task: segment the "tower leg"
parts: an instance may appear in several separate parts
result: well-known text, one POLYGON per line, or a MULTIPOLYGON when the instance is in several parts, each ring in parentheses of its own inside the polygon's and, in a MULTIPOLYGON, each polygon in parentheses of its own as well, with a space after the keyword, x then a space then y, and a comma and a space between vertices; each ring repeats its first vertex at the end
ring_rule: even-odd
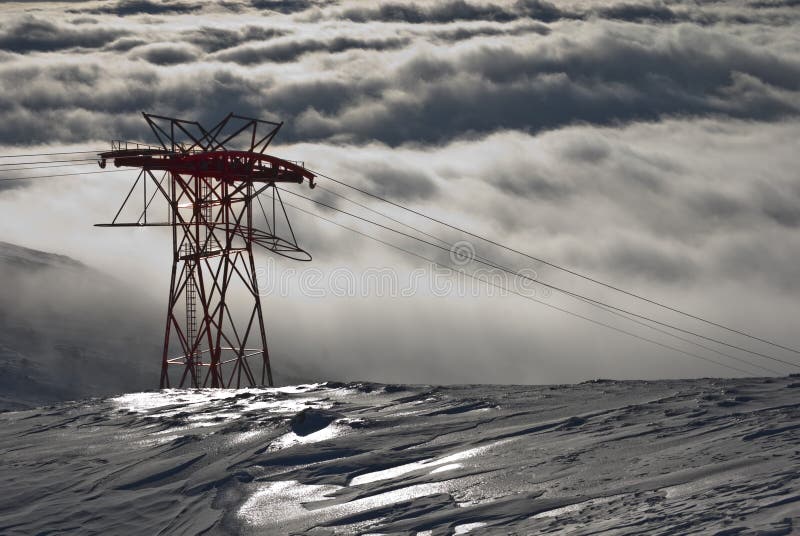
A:
POLYGON ((250 266, 250 270, 252 275, 252 286, 254 293, 256 316, 258 320, 258 325, 261 344, 263 350, 261 354, 262 360, 261 383, 264 386, 266 378, 267 382, 266 385, 273 387, 273 380, 264 323, 260 297, 258 290, 258 283, 253 254, 252 247, 248 247, 248 254, 250 266))
POLYGON ((169 367, 169 348, 174 301, 177 263, 177 257, 174 257, 172 266, 171 277, 169 302, 167 310, 167 314, 163 349, 162 360, 162 366, 160 380, 160 389, 170 388, 169 367))

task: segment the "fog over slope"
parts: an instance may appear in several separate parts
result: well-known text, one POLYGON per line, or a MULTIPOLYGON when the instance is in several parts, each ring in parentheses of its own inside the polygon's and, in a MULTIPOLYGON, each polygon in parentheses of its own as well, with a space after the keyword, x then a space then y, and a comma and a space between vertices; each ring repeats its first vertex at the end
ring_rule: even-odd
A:
POLYGON ((156 357, 161 319, 149 323, 147 309, 154 305, 138 297, 127 285, 65 256, 48 253, 0 242, 0 364, 0 409, 16 408, 60 400, 115 393, 152 387, 159 371, 156 357))

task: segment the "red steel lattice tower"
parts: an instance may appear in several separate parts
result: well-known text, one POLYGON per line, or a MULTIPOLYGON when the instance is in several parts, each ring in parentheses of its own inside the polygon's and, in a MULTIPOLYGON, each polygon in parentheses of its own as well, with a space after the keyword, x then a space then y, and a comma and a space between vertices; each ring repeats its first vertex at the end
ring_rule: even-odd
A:
POLYGON ((117 166, 140 168, 140 173, 111 223, 98 225, 105 227, 168 226, 172 229, 173 256, 162 360, 160 387, 236 387, 274 384, 273 380, 253 251, 255 245, 296 260, 310 260, 311 256, 299 247, 276 184, 307 182, 313 189, 315 176, 299 163, 277 158, 264 152, 283 124, 229 114, 209 130, 199 123, 144 113, 144 117, 158 141, 158 146, 113 140, 111 151, 100 153, 100 166, 104 168, 109 159, 117 166), (159 221, 152 221, 159 204, 166 206, 165 217, 159 221))

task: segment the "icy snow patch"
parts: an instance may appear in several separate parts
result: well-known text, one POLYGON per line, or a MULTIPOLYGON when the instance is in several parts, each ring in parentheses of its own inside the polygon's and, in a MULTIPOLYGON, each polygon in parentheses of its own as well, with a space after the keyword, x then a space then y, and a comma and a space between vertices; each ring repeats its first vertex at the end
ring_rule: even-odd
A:
POLYGON ((458 525, 454 527, 454 535, 466 534, 472 531, 472 530, 486 526, 486 522, 473 522, 475 523, 470 523, 458 525))
POLYGON ((278 481, 269 483, 258 490, 244 502, 238 513, 248 523, 261 526, 272 525, 307 516, 310 512, 301 504, 313 501, 322 500, 329 494, 334 492, 341 487, 330 485, 313 485, 301 484, 296 481, 278 481))
POLYGON ((381 507, 448 490, 448 483, 419 484, 355 500, 347 503, 324 506, 310 510, 306 508, 306 504, 323 500, 341 487, 332 485, 306 485, 293 481, 271 482, 254 493, 242 506, 238 512, 239 517, 259 530, 280 527, 286 530, 286 522, 310 520, 318 523, 344 516, 349 516, 381 507))
POLYGON ((474 457, 484 453, 492 448, 508 441, 508 440, 494 442, 488 445, 477 447, 459 452, 437 459, 432 458, 417 462, 410 463, 378 471, 356 476, 350 481, 350 485, 360 485, 388 479, 395 478, 414 471, 421 470, 445 464, 448 465, 448 469, 444 469, 440 468, 441 471, 455 469, 454 465, 459 467, 462 465, 451 463, 458 461, 474 457))
POLYGON ((453 463, 438 467, 432 470, 429 474, 434 474, 436 473, 449 471, 461 468, 463 465, 459 463, 453 463))
POLYGON ((426 463, 431 460, 425 460, 421 462, 414 462, 394 467, 357 476, 352 479, 349 484, 352 486, 360 485, 401 476, 410 472, 422 469, 426 467, 426 463))
POLYGON ((281 450, 295 445, 319 442, 332 439, 347 432, 348 429, 338 424, 333 424, 307 435, 299 435, 294 432, 289 432, 275 439, 270 445, 270 450, 281 450))
POLYGON ((198 389, 194 390, 172 389, 165 389, 160 391, 132 393, 121 395, 110 400, 120 409, 139 412, 150 411, 173 405, 181 405, 173 411, 160 414, 166 416, 184 411, 188 407, 205 404, 222 399, 232 398, 241 393, 254 391, 250 389, 235 390, 231 389, 198 389))
POLYGON ((536 519, 556 517, 560 516, 564 514, 577 512, 589 506, 604 504, 613 501, 617 496, 610 496, 608 497, 601 497, 588 500, 541 512, 533 516, 532 519, 536 519))

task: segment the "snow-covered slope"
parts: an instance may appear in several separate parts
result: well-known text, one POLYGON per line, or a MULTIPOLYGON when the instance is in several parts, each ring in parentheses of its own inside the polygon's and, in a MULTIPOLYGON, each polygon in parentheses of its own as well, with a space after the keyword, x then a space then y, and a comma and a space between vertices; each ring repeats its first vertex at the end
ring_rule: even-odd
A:
POLYGON ((363 384, 326 384, 270 389, 147 392, 1 414, 0 525, 1 534, 77 533, 86 534, 418 534, 632 534, 787 534, 800 530, 800 377, 767 379, 636 382, 599 381, 567 386, 476 386, 442 387, 363 384))

